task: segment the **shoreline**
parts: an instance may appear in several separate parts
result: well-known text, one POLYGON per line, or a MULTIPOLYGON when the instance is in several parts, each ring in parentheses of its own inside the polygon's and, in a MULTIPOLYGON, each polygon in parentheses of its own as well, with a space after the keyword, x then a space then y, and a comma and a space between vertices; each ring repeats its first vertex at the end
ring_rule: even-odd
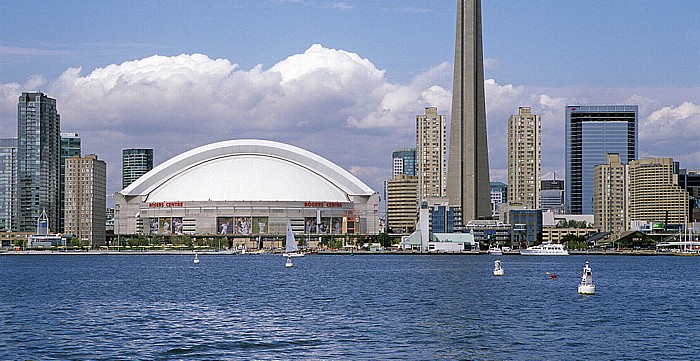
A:
MULTIPOLYGON (((102 250, 78 251, 34 250, 14 251, 16 250, 9 250, 5 251, 0 251, 0 256, 7 255, 72 255, 76 256, 83 255, 92 255, 96 256, 105 255, 192 255, 196 253, 202 255, 254 256, 277 255, 282 255, 284 251, 277 251, 261 253, 248 253, 242 254, 238 251, 192 250, 130 250, 126 251, 102 250)), ((310 256, 317 255, 400 255, 411 256, 430 255, 469 256, 490 255, 485 251, 443 252, 428 252, 424 253, 412 251, 333 251, 320 250, 306 255, 310 256)), ((676 252, 643 251, 641 250, 622 250, 620 251, 569 251, 569 255, 637 256, 660 256, 681 255, 676 252)), ((519 252, 504 252, 502 256, 522 256, 519 252)))

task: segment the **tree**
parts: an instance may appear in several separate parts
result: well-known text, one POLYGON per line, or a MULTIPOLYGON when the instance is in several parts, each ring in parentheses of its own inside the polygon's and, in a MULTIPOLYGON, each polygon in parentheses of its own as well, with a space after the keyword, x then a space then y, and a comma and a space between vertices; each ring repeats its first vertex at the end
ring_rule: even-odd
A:
POLYGON ((392 245, 392 238, 386 233, 379 233, 377 236, 377 242, 381 244, 382 247, 391 247, 392 245))
POLYGON ((76 247, 79 248, 83 246, 81 239, 80 239, 77 237, 72 237, 70 243, 72 247, 76 247))
POLYGON ((558 222, 556 226, 558 228, 590 228, 593 226, 584 220, 578 221, 573 219, 569 220, 563 219, 558 222))

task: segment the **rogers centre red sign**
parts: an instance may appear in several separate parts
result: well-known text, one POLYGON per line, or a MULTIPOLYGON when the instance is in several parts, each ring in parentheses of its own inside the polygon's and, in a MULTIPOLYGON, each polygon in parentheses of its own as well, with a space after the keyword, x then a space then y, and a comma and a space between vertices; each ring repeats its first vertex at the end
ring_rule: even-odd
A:
POLYGON ((337 208, 341 208, 343 203, 339 202, 318 202, 306 201, 308 202, 304 202, 304 207, 320 207, 337 208))
POLYGON ((151 207, 182 207, 184 202, 178 201, 175 202, 154 202, 148 203, 148 206, 151 207))

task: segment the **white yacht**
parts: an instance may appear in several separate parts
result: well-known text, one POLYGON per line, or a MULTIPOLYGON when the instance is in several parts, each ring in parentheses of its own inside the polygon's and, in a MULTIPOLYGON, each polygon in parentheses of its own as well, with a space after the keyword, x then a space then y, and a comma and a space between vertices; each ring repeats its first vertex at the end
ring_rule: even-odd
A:
POLYGON ((487 253, 491 255, 500 256, 502 255, 502 249, 499 247, 498 246, 492 247, 494 246, 490 247, 489 248, 487 252, 487 253))
POLYGON ((520 252, 521 255, 569 255, 568 251, 564 247, 562 244, 553 244, 549 242, 543 242, 541 245, 528 247, 527 249, 521 249, 520 252))

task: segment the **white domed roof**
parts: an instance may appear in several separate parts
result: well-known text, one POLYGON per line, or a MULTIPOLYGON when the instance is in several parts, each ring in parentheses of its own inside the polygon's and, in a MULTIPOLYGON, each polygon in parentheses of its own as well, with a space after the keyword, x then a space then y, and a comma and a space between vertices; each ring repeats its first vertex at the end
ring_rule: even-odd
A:
POLYGON ((147 195, 147 202, 186 201, 323 201, 348 202, 351 195, 371 195, 375 192, 348 172, 329 161, 308 151, 282 143, 260 140, 232 140, 202 146, 174 157, 155 168, 124 189, 120 193, 126 196, 147 195))

